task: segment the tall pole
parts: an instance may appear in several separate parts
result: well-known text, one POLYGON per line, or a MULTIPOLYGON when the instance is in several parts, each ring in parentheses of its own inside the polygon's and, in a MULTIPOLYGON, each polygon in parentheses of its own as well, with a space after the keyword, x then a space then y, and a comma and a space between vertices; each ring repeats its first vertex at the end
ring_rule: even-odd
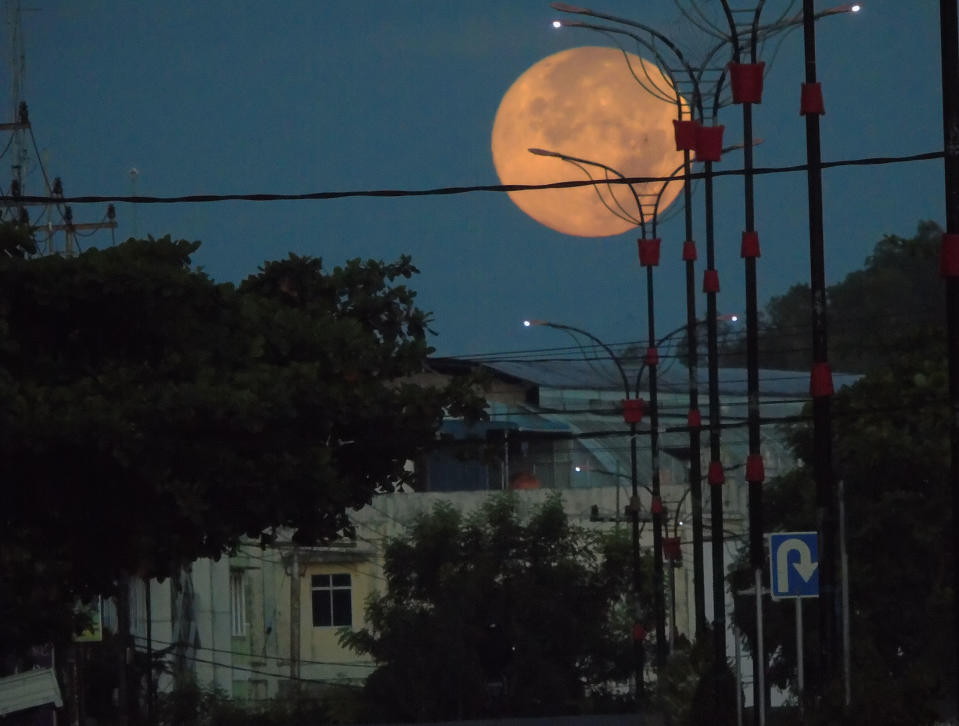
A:
POLYGON ((648 333, 651 347, 647 355, 648 376, 650 392, 650 438, 652 469, 651 473, 654 565, 654 602, 656 626, 656 663, 658 670, 666 664, 668 645, 666 640, 665 621, 665 589, 663 559, 663 509, 661 498, 659 463, 658 418, 658 395, 657 358, 654 305, 654 286, 653 265, 646 265, 647 280, 647 297, 648 333))
MULTIPOLYGON (((835 581, 836 542, 835 531, 835 487, 832 457, 831 398, 833 389, 828 359, 823 220, 822 205, 822 171, 819 116, 822 104, 804 101, 802 109, 805 117, 807 153, 808 209, 809 218, 813 363, 810 389, 813 399, 814 448, 813 465, 816 488, 817 523, 820 545, 819 556, 820 589, 819 606, 820 684, 827 684, 834 675, 837 661, 837 603, 835 581)), ((803 0, 803 16, 805 75, 804 96, 808 99, 810 93, 822 98, 816 78, 815 14, 813 0, 803 0)))
MULTIPOLYGON (((688 376, 689 402, 689 416, 688 420, 690 448, 689 482, 691 495, 693 541, 693 568, 696 635, 697 639, 704 633, 706 623, 705 612, 705 594, 703 546, 702 476, 701 465, 701 418, 698 401, 698 343, 696 311, 695 268, 695 247, 685 254, 688 376)), ((690 172, 690 150, 684 149, 684 207, 687 244, 692 245, 692 194, 690 172)))
POLYGON ((941 54, 943 98, 944 170, 946 213, 946 231, 942 243, 942 271, 946 277, 946 315, 947 319, 951 457, 950 476, 953 521, 952 532, 954 595, 953 609, 956 656, 952 680, 957 699, 959 699, 959 23, 956 0, 940 0, 941 54))
POLYGON ((746 313, 748 454, 746 472, 749 497, 749 547, 755 597, 755 629, 753 633, 753 723, 757 726, 765 724, 765 656, 763 644, 762 575, 764 556, 762 497, 764 470, 761 450, 759 394, 757 260, 760 254, 759 239, 755 223, 752 105, 761 101, 763 65, 757 62, 757 34, 763 1, 756 6, 749 35, 750 51, 749 63, 741 63, 740 38, 734 16, 727 0, 723 0, 723 6, 732 35, 734 62, 730 64, 733 100, 742 105, 744 144, 744 200, 745 230, 742 237, 741 256, 744 260, 746 303, 746 313))
POLYGON ((717 311, 718 273, 715 267, 715 255, 712 162, 706 161, 704 169, 706 228, 706 270, 707 344, 709 395, 709 419, 710 461, 708 480, 711 487, 711 550, 713 597, 713 623, 714 695, 718 713, 724 713, 722 694, 722 678, 726 663, 726 632, 722 485, 725 480, 721 459, 719 388, 718 383, 718 330, 717 311))

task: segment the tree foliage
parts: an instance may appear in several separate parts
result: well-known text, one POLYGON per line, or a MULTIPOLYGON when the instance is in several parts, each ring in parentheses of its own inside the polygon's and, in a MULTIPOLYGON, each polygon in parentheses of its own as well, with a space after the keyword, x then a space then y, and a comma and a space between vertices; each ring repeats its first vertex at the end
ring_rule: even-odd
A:
MULTIPOLYGON (((919 222, 916 235, 909 239, 889 234, 878 242, 862 269, 852 272, 839 282, 827 287, 827 310, 830 364, 836 371, 865 372, 881 368, 894 357, 918 327, 933 333, 945 306, 944 290, 938 275, 938 259, 942 230, 935 222, 919 222)), ((782 295, 771 298, 762 316, 759 340, 759 357, 762 366, 769 369, 808 370, 812 360, 811 311, 811 292, 808 284, 796 284, 782 295)), ((745 339, 741 336, 723 342, 722 365, 745 366, 745 339)))
POLYGON ((326 541, 349 532, 348 510, 369 502, 373 494, 405 480, 404 464, 430 443, 445 411, 475 411, 477 402, 465 384, 445 389, 416 386, 404 379, 420 371, 429 349, 425 337, 428 316, 414 306, 415 293, 401 282, 418 272, 407 257, 393 263, 354 260, 328 271, 319 260, 294 256, 266 264, 238 287, 216 283, 189 262, 200 243, 133 240, 113 248, 87 251, 75 258, 0 259, 0 456, 4 462, 0 536, 0 642, 15 644, 63 638, 71 622, 67 603, 108 591, 121 575, 164 576, 198 557, 219 557, 244 536, 269 540, 277 528, 289 528, 298 542, 326 541))
POLYGON ((360 653, 371 654, 379 666, 366 683, 367 700, 378 707, 377 718, 423 721, 490 715, 550 715, 582 709, 582 699, 610 682, 626 680, 630 671, 631 646, 624 594, 629 591, 630 547, 628 538, 603 535, 571 526, 558 497, 549 499, 523 521, 516 495, 493 496, 474 516, 465 517, 444 502, 417 519, 406 535, 390 543, 385 554, 386 592, 372 597, 367 604, 367 629, 342 634, 344 642, 360 653))

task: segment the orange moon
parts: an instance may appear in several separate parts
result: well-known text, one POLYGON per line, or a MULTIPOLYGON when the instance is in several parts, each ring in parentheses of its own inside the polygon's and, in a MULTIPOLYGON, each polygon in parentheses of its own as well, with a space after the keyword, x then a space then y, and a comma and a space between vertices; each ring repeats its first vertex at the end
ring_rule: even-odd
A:
MULTIPOLYGON (((607 165, 629 177, 669 177, 683 162, 683 153, 675 150, 672 120, 677 118, 677 105, 651 94, 633 78, 622 51, 613 48, 578 47, 547 56, 528 69, 513 83, 501 101, 494 121, 491 146, 494 165, 502 184, 537 184, 588 179, 582 170, 558 158, 534 155, 527 149, 538 148, 607 165)), ((618 217, 605 206, 596 194, 600 191, 613 208, 619 203, 629 216, 638 219, 636 200, 625 185, 508 192, 512 201, 531 218, 559 232, 583 237, 600 237, 621 234, 636 225, 618 217)), ((672 86, 655 64, 629 53, 629 61, 638 77, 673 95, 672 86)), ((662 181, 636 185, 648 223, 653 209, 653 195, 661 189, 662 181)), ((660 214, 682 190, 681 181, 669 183, 659 204, 660 214)), ((605 178, 603 169, 588 167, 594 178, 605 178)))

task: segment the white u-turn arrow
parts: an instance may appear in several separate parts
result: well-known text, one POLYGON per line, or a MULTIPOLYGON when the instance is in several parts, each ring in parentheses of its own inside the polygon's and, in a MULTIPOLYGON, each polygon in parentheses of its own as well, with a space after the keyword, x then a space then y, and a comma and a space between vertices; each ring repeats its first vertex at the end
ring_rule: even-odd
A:
POLYGON ((788 557, 790 552, 795 551, 799 552, 799 561, 792 564, 805 582, 808 582, 818 568, 818 562, 812 561, 812 554, 808 545, 800 539, 792 538, 783 542, 778 548, 777 561, 777 578, 780 590, 778 594, 789 594, 789 566, 788 557))

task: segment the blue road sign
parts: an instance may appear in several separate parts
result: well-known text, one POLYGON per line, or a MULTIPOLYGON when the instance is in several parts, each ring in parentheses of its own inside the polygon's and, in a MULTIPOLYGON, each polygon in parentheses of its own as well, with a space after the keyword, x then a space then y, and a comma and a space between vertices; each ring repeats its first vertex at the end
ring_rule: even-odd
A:
POLYGON ((818 544, 818 532, 792 532, 790 533, 771 533, 767 535, 769 539, 771 579, 771 594, 774 599, 819 597, 818 544))

